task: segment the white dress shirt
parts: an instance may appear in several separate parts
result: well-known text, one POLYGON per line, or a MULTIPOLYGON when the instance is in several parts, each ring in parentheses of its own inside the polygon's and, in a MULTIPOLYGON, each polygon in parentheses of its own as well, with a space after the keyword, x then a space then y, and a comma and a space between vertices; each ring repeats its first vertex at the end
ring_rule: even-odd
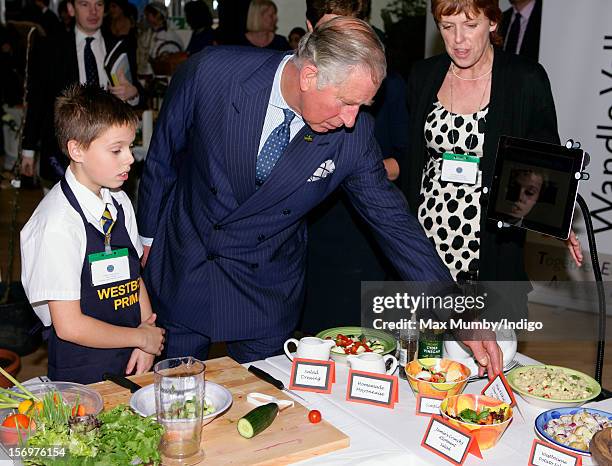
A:
MULTIPOLYGON (((105 42, 99 28, 92 36, 94 39, 91 43, 91 47, 97 62, 98 75, 100 87, 106 89, 108 85, 108 78, 104 66, 104 62, 106 54, 105 42)), ((75 34, 77 57, 79 72, 79 82, 84 85, 87 81, 84 59, 84 52, 86 44, 86 38, 90 37, 81 31, 77 25, 75 28, 75 34)))
MULTIPOLYGON (((513 53, 518 54, 521 49, 522 43, 529 20, 535 6, 535 0, 533 0, 527 4, 519 12, 514 6, 512 16, 508 29, 509 32, 516 18, 516 14, 520 13, 521 17, 520 22, 520 27, 518 39, 517 44, 517 49, 514 51, 508 51, 509 53, 513 53)), ((507 33, 504 43, 504 48, 506 46, 509 34, 507 33)))
MULTIPOLYGON (((283 71, 287 63, 294 55, 288 55, 283 58, 278 67, 275 74, 265 116, 259 144, 258 153, 259 154, 271 132, 284 121, 284 114, 283 109, 290 109, 290 108, 283 96, 281 90, 281 80, 283 71)), ((294 137, 305 125, 301 115, 296 113, 290 125, 290 142, 294 137)), ((150 246, 153 242, 153 238, 141 237, 141 241, 143 245, 150 246)))
MULTIPOLYGON (((87 238, 84 224, 79 214, 70 204, 64 194, 58 182, 42 200, 20 233, 22 273, 21 278, 26 294, 36 313, 46 327, 52 324, 47 302, 51 300, 79 300, 81 295, 81 274, 86 251, 87 238)), ((114 205, 113 198, 122 206, 125 216, 125 225, 131 241, 140 257, 143 249, 139 239, 134 211, 128 196, 121 190, 111 192, 108 188, 101 189, 102 200, 77 180, 71 170, 67 168, 66 179, 76 198, 88 222, 102 232, 99 221, 107 203, 113 220, 117 219, 117 210, 114 205)))

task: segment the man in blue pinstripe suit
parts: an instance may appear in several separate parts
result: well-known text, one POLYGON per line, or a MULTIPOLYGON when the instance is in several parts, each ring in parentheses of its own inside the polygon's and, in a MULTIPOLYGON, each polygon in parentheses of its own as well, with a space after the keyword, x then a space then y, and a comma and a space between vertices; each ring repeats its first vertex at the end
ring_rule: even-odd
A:
POLYGON ((376 235, 382 247, 404 279, 424 281, 451 281, 450 275, 409 210, 404 198, 386 177, 380 150, 374 139, 372 118, 365 114, 358 115, 360 106, 370 102, 385 74, 385 59, 381 44, 372 29, 360 20, 340 17, 325 23, 304 37, 294 56, 249 48, 210 48, 194 56, 174 75, 152 139, 140 187, 138 217, 141 236, 151 246, 144 275, 158 320, 167 330, 167 357, 193 355, 205 360, 210 341, 226 341, 229 355, 241 363, 279 354, 283 343, 297 324, 303 296, 306 244, 305 214, 341 184, 376 235), (288 125, 290 142, 263 183, 259 178, 262 158, 268 138, 282 125, 288 125))

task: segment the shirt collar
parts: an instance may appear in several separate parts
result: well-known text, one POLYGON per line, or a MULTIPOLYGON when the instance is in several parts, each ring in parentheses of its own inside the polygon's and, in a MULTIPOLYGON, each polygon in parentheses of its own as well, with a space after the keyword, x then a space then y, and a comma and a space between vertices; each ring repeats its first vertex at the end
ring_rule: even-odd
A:
POLYGON ((116 218, 116 211, 111 194, 108 188, 101 188, 101 192, 102 200, 89 189, 80 183, 76 178, 70 167, 66 168, 66 181, 73 192, 86 217, 95 225, 102 216, 107 204, 110 204, 109 209, 114 220, 116 218))
MULTIPOLYGON (((283 58, 278 67, 275 74, 270 97, 269 104, 275 107, 282 109, 291 109, 282 95, 281 88, 281 80, 284 69, 289 60, 295 56, 293 55, 288 55, 283 58)), ((299 120, 302 120, 301 116, 294 112, 299 120)))
MULTIPOLYGON (((528 21, 533 10, 535 6, 535 0, 533 0, 527 4, 520 12, 522 20, 524 21, 528 21)), ((514 11, 513 16, 514 16, 519 12, 514 6, 513 8, 514 11)))
POLYGON ((99 29, 92 35, 88 35, 81 31, 78 26, 75 26, 75 38, 77 45, 78 45, 84 42, 87 37, 93 37, 97 40, 93 42, 95 43, 97 41, 101 41, 102 39, 102 35, 100 29, 99 29))

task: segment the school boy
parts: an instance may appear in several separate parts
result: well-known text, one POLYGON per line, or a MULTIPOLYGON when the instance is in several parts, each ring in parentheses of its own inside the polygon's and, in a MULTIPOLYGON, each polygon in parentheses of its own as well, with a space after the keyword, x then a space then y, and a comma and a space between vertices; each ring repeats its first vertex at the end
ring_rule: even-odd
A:
POLYGON ((50 330, 48 340, 49 355, 48 374, 51 379, 84 383, 99 382, 105 372, 122 373, 142 373, 149 370, 155 357, 163 348, 164 330, 154 325, 155 318, 144 284, 141 279, 139 258, 143 251, 139 238, 133 208, 128 197, 120 188, 127 179, 133 159, 130 148, 138 120, 133 110, 117 98, 96 86, 77 85, 67 89, 55 102, 55 127, 59 145, 71 161, 65 176, 43 199, 21 232, 22 282, 36 313, 50 330))

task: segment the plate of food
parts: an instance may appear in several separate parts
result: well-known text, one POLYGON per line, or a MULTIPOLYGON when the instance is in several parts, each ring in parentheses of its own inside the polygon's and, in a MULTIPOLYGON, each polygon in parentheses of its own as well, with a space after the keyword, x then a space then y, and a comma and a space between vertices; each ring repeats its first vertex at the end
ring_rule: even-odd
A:
MULTIPOLYGON (((229 408, 232 403, 232 396, 231 392, 221 385, 209 381, 205 381, 205 404, 203 420, 203 425, 210 423, 215 418, 229 408)), ((136 412, 145 417, 156 415, 155 396, 154 384, 151 384, 140 389, 133 394, 130 400, 130 407, 136 412)), ((190 406, 177 406, 177 411, 190 409, 190 406)))
POLYGON ((601 391, 601 386, 591 377, 581 372, 564 367, 548 365, 532 365, 528 366, 517 367, 509 372, 506 377, 512 389, 522 397, 525 401, 536 406, 549 409, 563 407, 577 407, 598 396, 601 391))
POLYGON ((318 333, 316 337, 323 339, 330 339, 335 340, 336 344, 331 350, 330 354, 332 359, 337 362, 346 364, 346 359, 349 354, 360 354, 364 352, 373 352, 385 355, 394 352, 396 348, 396 341, 393 335, 380 330, 352 326, 350 327, 338 327, 325 330, 318 333))
POLYGON ((612 414, 604 411, 588 408, 568 407, 570 408, 558 408, 543 412, 535 419, 535 429, 542 438, 567 451, 585 456, 591 456, 589 449, 590 443, 594 435, 601 430, 612 426, 612 414))

